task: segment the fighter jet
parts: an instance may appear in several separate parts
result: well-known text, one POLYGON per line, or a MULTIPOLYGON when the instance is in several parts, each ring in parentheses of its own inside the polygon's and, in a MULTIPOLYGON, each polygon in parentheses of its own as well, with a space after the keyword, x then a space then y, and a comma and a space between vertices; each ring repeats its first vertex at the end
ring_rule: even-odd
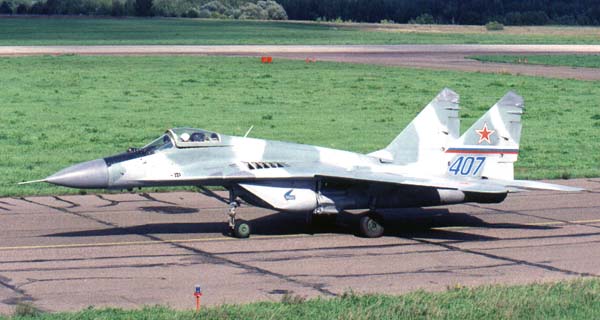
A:
POLYGON ((252 205, 284 212, 302 212, 313 222, 353 209, 361 209, 367 211, 358 219, 360 234, 365 237, 378 237, 384 234, 384 222, 380 211, 387 209, 436 206, 469 202, 480 203, 498 203, 504 201, 508 193, 533 189, 579 191, 583 189, 532 181, 514 180, 514 163, 517 159, 521 134, 521 119, 524 109, 522 97, 510 91, 459 137, 459 96, 450 89, 444 89, 428 104, 406 128, 385 148, 368 154, 364 154, 316 146, 235 136, 194 128, 176 128, 167 130, 163 135, 141 148, 130 148, 127 152, 74 165, 36 182, 41 181, 73 188, 125 189, 156 186, 199 186, 207 195, 218 196, 206 187, 217 186, 228 189, 228 224, 234 237, 245 238, 251 234, 250 224, 236 217, 236 210, 240 204, 240 199, 252 205))

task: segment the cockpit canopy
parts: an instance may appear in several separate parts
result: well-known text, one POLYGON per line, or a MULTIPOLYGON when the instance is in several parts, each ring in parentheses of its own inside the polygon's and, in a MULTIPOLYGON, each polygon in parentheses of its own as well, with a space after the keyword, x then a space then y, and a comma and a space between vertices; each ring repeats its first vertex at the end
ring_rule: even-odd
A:
POLYGON ((167 134, 170 135, 173 140, 178 148, 182 148, 203 147, 210 146, 221 143, 221 136, 217 133, 208 131, 200 129, 188 128, 175 128, 167 130, 167 134))
POLYGON ((147 145, 140 149, 136 149, 130 148, 131 149, 127 151, 129 152, 141 152, 147 154, 151 154, 157 151, 159 151, 169 149, 173 147, 172 139, 166 134, 164 134, 147 145))
POLYGON ((147 145, 140 149, 133 149, 127 152, 140 152, 146 154, 151 154, 160 151, 169 149, 175 146, 178 148, 185 148, 208 147, 220 144, 221 140, 221 136, 217 133, 200 129, 188 128, 174 128, 167 130, 164 134, 147 145))

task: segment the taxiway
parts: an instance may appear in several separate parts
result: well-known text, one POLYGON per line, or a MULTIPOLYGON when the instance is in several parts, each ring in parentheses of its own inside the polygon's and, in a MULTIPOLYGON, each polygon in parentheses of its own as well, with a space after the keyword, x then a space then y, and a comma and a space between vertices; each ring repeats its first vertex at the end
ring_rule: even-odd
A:
POLYGON ((49 311, 76 310, 92 305, 136 308, 144 305, 164 304, 179 308, 194 308, 194 284, 202 285, 204 304, 239 303, 263 300, 279 301, 285 294, 309 297, 338 295, 348 291, 398 294, 418 289, 439 290, 458 285, 511 284, 564 279, 600 275, 600 179, 557 180, 554 182, 584 187, 591 191, 575 193, 535 192, 511 194, 503 204, 485 205, 472 204, 417 210, 403 210, 386 214, 387 234, 380 239, 364 239, 354 235, 354 215, 342 216, 335 227, 311 232, 305 227, 303 215, 285 214, 244 206, 239 211, 242 218, 252 221, 254 232, 250 239, 240 240, 225 235, 226 206, 217 200, 192 192, 51 196, 44 197, 0 198, 0 313, 9 313, 18 302, 31 302, 38 308, 49 311))

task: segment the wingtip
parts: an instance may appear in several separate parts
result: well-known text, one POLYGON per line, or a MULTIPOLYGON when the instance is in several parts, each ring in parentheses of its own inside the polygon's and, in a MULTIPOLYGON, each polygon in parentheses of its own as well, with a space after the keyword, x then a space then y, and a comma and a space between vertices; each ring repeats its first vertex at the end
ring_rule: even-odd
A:
POLYGON ((568 187, 565 189, 561 191, 572 192, 589 192, 590 190, 584 188, 574 187, 568 187))

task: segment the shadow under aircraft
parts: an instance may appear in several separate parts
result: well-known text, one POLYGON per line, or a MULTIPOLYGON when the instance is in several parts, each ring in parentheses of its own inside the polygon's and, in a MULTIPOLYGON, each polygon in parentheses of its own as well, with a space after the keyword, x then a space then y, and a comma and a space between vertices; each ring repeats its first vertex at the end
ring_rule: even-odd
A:
MULTIPOLYGON (((488 223, 479 218, 466 213, 452 212, 446 209, 433 209, 412 208, 386 211, 382 213, 387 225, 385 235, 403 238, 411 238, 438 239, 460 241, 477 241, 496 240, 496 238, 443 228, 451 227, 505 229, 534 229, 545 230, 556 229, 551 226, 538 226, 522 224, 502 223, 488 223)), ((310 234, 354 234, 361 237, 359 230, 352 230, 361 215, 354 213, 341 213, 337 218, 319 226, 309 225, 304 224, 305 216, 300 214, 291 214, 279 212, 275 212, 253 220, 256 235, 287 235, 310 234)), ((226 229, 221 222, 202 222, 200 223, 162 223, 123 227, 116 226, 102 229, 84 230, 49 234, 45 236, 58 237, 90 237, 132 235, 187 234, 197 233, 214 234, 226 234, 226 229)))

